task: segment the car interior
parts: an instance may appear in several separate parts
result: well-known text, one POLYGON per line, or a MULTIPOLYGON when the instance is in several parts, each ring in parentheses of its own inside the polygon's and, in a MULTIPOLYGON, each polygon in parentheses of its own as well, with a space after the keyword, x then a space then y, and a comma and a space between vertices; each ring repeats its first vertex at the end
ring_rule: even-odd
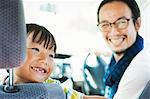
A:
MULTIPOLYGON (((63 86, 67 86, 68 88, 72 88, 87 95, 99 95, 103 96, 105 87, 103 83, 103 76, 111 57, 109 54, 111 50, 108 47, 102 37, 96 25, 97 24, 96 15, 97 8, 99 4, 102 0, 0 0, 0 37, 1 41, 0 44, 0 98, 3 99, 66 99, 65 95, 62 89, 58 84, 54 83, 49 84, 45 83, 36 83, 14 84, 13 81, 14 77, 13 72, 13 68, 18 65, 24 60, 25 56, 25 40, 26 33, 25 26, 26 23, 37 23, 46 27, 52 32, 56 39, 58 49, 55 56, 55 69, 50 77, 51 78, 59 81, 63 86), (5 79, 6 75, 9 75, 9 83, 3 86, 3 79, 5 79), (94 54, 97 50, 100 54, 94 54), (9 70, 9 72, 6 71, 9 70)), ((146 44, 150 45, 150 32, 149 34, 150 28, 149 24, 150 20, 150 12, 149 14, 150 6, 150 0, 136 0, 140 7, 142 19, 142 26, 140 30, 140 34, 144 37, 146 44)), ((148 83, 141 95, 139 99, 150 99, 150 83, 148 83)))

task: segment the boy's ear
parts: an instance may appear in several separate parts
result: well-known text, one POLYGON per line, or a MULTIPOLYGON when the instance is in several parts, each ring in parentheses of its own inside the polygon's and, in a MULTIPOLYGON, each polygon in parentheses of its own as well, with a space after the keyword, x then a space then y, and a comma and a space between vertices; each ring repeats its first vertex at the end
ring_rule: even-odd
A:
POLYGON ((138 32, 141 26, 141 18, 139 16, 135 22, 135 28, 136 32, 138 32))

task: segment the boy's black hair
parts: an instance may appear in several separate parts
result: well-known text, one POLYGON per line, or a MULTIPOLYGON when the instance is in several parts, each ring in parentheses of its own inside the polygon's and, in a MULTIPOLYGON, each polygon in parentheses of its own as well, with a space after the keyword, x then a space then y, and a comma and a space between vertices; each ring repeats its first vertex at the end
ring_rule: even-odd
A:
POLYGON ((132 14, 133 21, 135 24, 135 20, 136 21, 139 16, 140 18, 140 10, 138 5, 136 1, 134 0, 103 0, 100 4, 97 11, 97 21, 99 24, 99 12, 102 7, 103 6, 108 3, 110 3, 114 1, 117 1, 125 3, 131 10, 132 14))
POLYGON ((54 52, 56 52, 56 46, 57 48, 56 43, 56 42, 53 35, 44 27, 36 24, 26 24, 27 37, 28 35, 29 37, 29 35, 32 31, 33 35, 32 41, 40 44, 44 41, 44 46, 43 47, 47 49, 50 49, 54 47, 54 52), (39 37, 37 41, 37 36, 40 35, 40 39, 39 37))

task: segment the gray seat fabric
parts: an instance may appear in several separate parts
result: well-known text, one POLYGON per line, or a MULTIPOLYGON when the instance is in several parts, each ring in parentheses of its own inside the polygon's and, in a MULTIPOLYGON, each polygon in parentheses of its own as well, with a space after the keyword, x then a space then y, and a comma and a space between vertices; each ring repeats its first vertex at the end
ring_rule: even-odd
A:
POLYGON ((0 41, 0 68, 10 68, 20 66, 21 62, 25 59, 26 51, 26 34, 25 29, 26 31, 25 24, 22 0, 0 0, 0 41))
POLYGON ((60 85, 59 85, 55 83, 48 84, 44 83, 28 83, 24 84, 19 84, 14 86, 17 86, 19 88, 19 92, 11 93, 7 93, 3 91, 4 85, 0 85, 0 99, 65 99, 64 91, 63 90, 60 85))
MULTIPOLYGON (((22 0, 0 0, 0 40, 1 38, 0 45, 0 68, 6 68, 11 70, 10 77, 13 78, 13 68, 20 65, 25 58, 26 53, 26 33, 23 7, 22 0)), ((62 89, 58 84, 54 83, 50 84, 36 83, 30 83, 22 84, 14 85, 19 88, 19 91, 15 92, 13 91, 9 92, 5 92, 4 89, 4 88, 13 89, 12 85, 13 81, 13 79, 11 79, 9 84, 7 84, 11 86, 9 88, 4 85, 0 85, 0 99, 65 99, 64 93, 62 89)))
POLYGON ((149 80, 148 84, 147 84, 139 98, 140 99, 150 99, 150 82, 149 80))

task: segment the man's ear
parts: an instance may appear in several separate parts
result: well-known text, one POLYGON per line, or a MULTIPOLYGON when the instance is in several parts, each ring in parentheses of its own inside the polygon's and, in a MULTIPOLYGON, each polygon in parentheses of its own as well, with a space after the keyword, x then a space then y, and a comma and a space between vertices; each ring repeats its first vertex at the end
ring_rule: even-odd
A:
POLYGON ((136 32, 138 32, 141 26, 141 18, 139 16, 135 22, 135 28, 136 32))

